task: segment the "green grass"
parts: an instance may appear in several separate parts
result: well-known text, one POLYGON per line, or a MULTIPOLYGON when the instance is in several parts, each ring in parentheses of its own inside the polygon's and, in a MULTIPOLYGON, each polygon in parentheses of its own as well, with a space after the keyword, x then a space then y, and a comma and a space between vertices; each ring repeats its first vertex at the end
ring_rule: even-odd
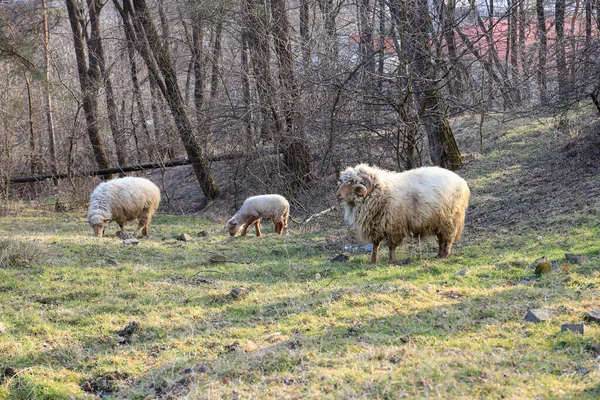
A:
MULTIPOLYGON (((352 253, 349 263, 333 263, 328 261, 354 240, 348 230, 338 225, 342 212, 333 213, 311 228, 292 227, 282 238, 275 235, 271 224, 265 223, 264 237, 229 238, 222 226, 194 216, 156 215, 150 230, 152 237, 133 247, 123 246, 119 239, 95 239, 82 215, 25 209, 0 218, 0 259, 18 260, 0 264, 0 399, 145 398, 466 398, 598 398, 600 394, 598 359, 600 352, 600 326, 586 322, 584 336, 560 332, 562 323, 580 323, 586 312, 600 308, 600 268, 599 218, 588 207, 548 214, 541 227, 532 220, 476 226, 471 222, 450 258, 438 261, 434 239, 407 242, 397 256, 408 265, 367 264, 367 253, 352 253), (548 308, 554 318, 539 325, 522 321, 528 309, 548 308), (542 277, 533 276, 534 262, 543 255, 558 268, 542 277), (567 264, 565 252, 589 256, 583 265, 567 264), (208 258, 215 252, 236 263, 214 263, 208 258), (135 321, 140 327, 129 335, 116 333, 135 321), (171 238, 187 232, 194 240, 184 243, 171 238), (248 289, 236 298, 230 292, 237 287, 248 289)), ((463 171, 473 186, 474 217, 497 208, 495 201, 510 201, 500 191, 508 186, 512 175, 528 169, 526 156, 532 148, 515 153, 524 139, 532 147, 527 129, 500 137, 500 149, 463 171)))

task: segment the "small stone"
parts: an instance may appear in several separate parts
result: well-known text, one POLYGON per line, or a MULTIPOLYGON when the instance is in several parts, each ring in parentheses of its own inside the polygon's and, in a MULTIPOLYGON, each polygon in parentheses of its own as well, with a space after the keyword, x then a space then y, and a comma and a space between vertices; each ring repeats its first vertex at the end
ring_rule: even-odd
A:
POLYGON ((339 254, 330 260, 330 262, 346 262, 349 260, 349 256, 345 254, 339 254))
POLYGON ((586 314, 584 317, 584 321, 599 323, 600 323, 600 310, 594 310, 596 311, 591 311, 587 313, 586 314))
POLYGON ((111 259, 108 259, 106 260, 107 264, 114 266, 117 266, 118 264, 115 260, 111 259))
POLYGON ((7 329, 4 324, 0 322, 0 334, 6 333, 7 331, 7 329))
POLYGON ((524 319, 525 321, 530 322, 539 323, 537 322, 547 321, 551 319, 550 311, 545 309, 531 309, 530 311, 529 309, 524 319))
POLYGON ((204 365, 199 365, 194 368, 194 370, 197 372, 202 373, 206 373, 210 372, 210 368, 208 366, 204 365))
POLYGON ((535 269, 535 274, 546 274, 552 272, 552 266, 549 262, 545 261, 541 261, 536 264, 535 269))
POLYGON ((181 241, 187 242, 192 240, 192 239, 188 234, 184 233, 182 234, 176 238, 176 240, 181 241))
POLYGON ((321 279, 321 275, 320 273, 316 273, 315 275, 315 279, 317 280, 321 279))
POLYGON ((134 238, 130 238, 132 239, 127 239, 123 240, 123 245, 129 245, 134 246, 139 244, 139 240, 134 238))
POLYGON ((589 257, 588 256, 584 256, 573 254, 567 253, 566 252, 565 257, 570 263, 575 264, 581 264, 587 261, 588 261, 589 257))
POLYGON ((467 272, 467 271, 466 267, 465 269, 463 269, 456 273, 456 276, 465 276, 467 272))
POLYGON ((237 299, 242 298, 248 295, 249 291, 247 288, 243 287, 236 287, 232 289, 230 293, 233 298, 237 299))
POLYGON ((584 333, 584 324, 563 324, 561 327, 561 332, 565 332, 568 331, 581 334, 582 336, 584 333))

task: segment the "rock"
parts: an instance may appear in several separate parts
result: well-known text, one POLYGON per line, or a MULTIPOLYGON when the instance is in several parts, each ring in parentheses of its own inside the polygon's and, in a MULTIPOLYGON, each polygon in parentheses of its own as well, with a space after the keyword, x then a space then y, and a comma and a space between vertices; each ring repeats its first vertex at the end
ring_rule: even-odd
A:
POLYGON ((132 239, 127 239, 123 240, 123 245, 129 245, 134 246, 139 244, 139 240, 134 238, 130 238, 132 239))
POLYGON ((200 237, 208 237, 208 233, 205 231, 201 231, 199 232, 198 232, 197 236, 200 237))
POLYGON ((582 336, 584 333, 584 324, 563 324, 561 327, 561 332, 566 332, 568 331, 581 334, 582 336))
POLYGON ((248 295, 249 291, 247 288, 243 287, 236 287, 232 289, 230 293, 233 298, 237 299, 245 297, 248 295))
POLYGON ((581 264, 584 262, 588 261, 589 257, 588 256, 584 256, 572 254, 570 253, 566 253, 565 256, 568 261, 573 264, 581 264))
POLYGON ((210 372, 210 368, 207 366, 202 364, 195 367, 194 368, 195 372, 202 373, 206 373, 210 372))
POLYGON ((535 269, 535 274, 546 274, 552 272, 552 266, 549 262, 545 261, 541 261, 536 264, 535 269))
POLYGON ((467 271, 466 267, 465 269, 463 269, 456 273, 456 276, 465 276, 467 272, 467 271))
POLYGON ((330 260, 330 262, 346 262, 349 260, 349 256, 345 254, 339 254, 330 260))
POLYGON ((596 311, 591 311, 587 313, 586 314, 584 317, 584 321, 599 323, 600 323, 600 310, 594 310, 596 311))
POLYGON ((187 242, 192 240, 191 236, 185 233, 182 234, 176 238, 176 240, 181 241, 187 242))
POLYGON ((524 319, 525 321, 530 322, 539 323, 537 322, 547 321, 551 319, 550 311, 546 309, 531 309, 530 311, 529 309, 524 319))
POLYGON ((111 259, 108 259, 106 260, 107 264, 114 266, 117 266, 118 264, 115 260, 111 259))

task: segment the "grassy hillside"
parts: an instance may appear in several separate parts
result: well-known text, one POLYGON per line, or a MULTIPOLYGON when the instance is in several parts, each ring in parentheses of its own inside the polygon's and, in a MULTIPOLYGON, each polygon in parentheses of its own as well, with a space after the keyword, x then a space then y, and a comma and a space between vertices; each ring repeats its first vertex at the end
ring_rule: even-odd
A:
MULTIPOLYGON (((435 240, 410 241, 399 250, 400 265, 367 265, 368 253, 359 250, 351 232, 343 226, 339 210, 304 227, 291 225, 284 237, 274 236, 272 224, 264 223, 264 237, 229 238, 222 225, 194 216, 157 215, 150 229, 152 237, 135 246, 124 246, 119 239, 95 239, 81 214, 55 213, 29 207, 17 208, 0 220, 0 398, 353 398, 599 398, 600 325, 586 322, 584 335, 561 331, 561 324, 581 322, 586 312, 600 309, 599 177, 596 139, 586 131, 560 132, 553 119, 488 123, 485 156, 476 156, 461 170, 473 192, 463 240, 455 246, 453 257, 438 261, 435 240), (523 320, 528 309, 549 309, 552 319, 534 324, 523 320), (556 267, 550 274, 534 276, 534 264, 543 256, 556 267), (567 262, 565 252, 588 257, 580 265, 567 262), (342 252, 351 255, 348 262, 329 261, 342 252), (173 238, 184 232, 193 238, 186 243, 173 238), (230 262, 214 262, 224 255, 230 262)), ((458 121, 460 146, 472 153, 478 151, 474 125, 458 121)))

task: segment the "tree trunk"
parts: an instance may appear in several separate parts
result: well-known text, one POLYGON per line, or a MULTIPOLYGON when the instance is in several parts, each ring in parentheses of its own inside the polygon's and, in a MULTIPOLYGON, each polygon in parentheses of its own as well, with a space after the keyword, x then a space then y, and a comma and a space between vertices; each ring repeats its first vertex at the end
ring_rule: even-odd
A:
MULTIPOLYGON (((54 129, 53 114, 52 101, 50 93, 50 64, 49 41, 49 33, 47 19, 47 7, 46 0, 42 0, 43 17, 44 47, 44 66, 45 72, 44 89, 46 112, 46 127, 49 141, 50 161, 51 165, 50 166, 52 174, 57 175, 58 171, 56 148, 56 141, 54 129)), ((54 178, 53 183, 58 186, 58 180, 54 178)))
POLYGON ((309 29, 309 0, 300 0, 299 21, 299 28, 301 41, 302 57, 302 61, 304 72, 308 69, 312 62, 311 59, 310 34, 309 29))
POLYGON ((204 16, 202 10, 195 10, 192 23, 191 22, 193 50, 192 51, 194 78, 194 102, 196 118, 196 122, 198 129, 201 133, 201 137, 200 141, 203 146, 207 145, 208 136, 204 129, 206 125, 205 104, 204 98, 205 76, 205 67, 203 50, 204 32, 204 16))
POLYGON ((447 109, 438 93, 437 65, 432 64, 431 49, 432 44, 429 35, 433 28, 427 0, 417 0, 417 4, 413 7, 408 7, 407 30, 411 35, 407 47, 410 66, 409 74, 411 79, 419 115, 428 140, 430 158, 433 164, 453 170, 459 168, 462 163, 462 158, 456 143, 446 115, 447 109))
MULTIPOLYGON (((204 194, 209 200, 217 197, 219 192, 213 177, 209 170, 207 161, 193 134, 192 126, 186 111, 185 105, 179 87, 175 70, 168 51, 161 45, 159 36, 152 18, 146 4, 145 0, 133 0, 135 11, 134 18, 137 18, 142 28, 149 47, 150 53, 154 58, 157 66, 164 79, 160 87, 171 111, 179 134, 204 194)), ((148 68, 152 67, 147 63, 148 68)))
POLYGON ((87 125, 87 131, 98 168, 109 168, 109 163, 104 148, 99 130, 98 121, 98 105, 97 101, 100 72, 94 58, 90 56, 89 70, 85 55, 84 34, 79 26, 82 22, 84 26, 86 21, 79 21, 82 16, 82 12, 79 8, 75 0, 66 0, 66 4, 73 36, 75 52, 77 62, 78 74, 83 98, 82 102, 87 125))
POLYGON ((519 106, 521 102, 520 97, 520 79, 518 63, 519 54, 517 46, 517 41, 518 9, 515 4, 515 0, 509 0, 510 13, 509 20, 509 37, 510 59, 511 81, 511 97, 514 105, 519 106))
POLYGON ((221 46, 223 27, 223 16, 219 14, 217 23, 215 27, 214 32, 212 55, 211 85, 210 88, 210 104, 213 104, 218 92, 219 74, 220 74, 221 46))
POLYGON ((243 0, 243 14, 245 21, 244 33, 245 33, 252 59, 252 66, 256 82, 256 87, 261 106, 260 111, 262 119, 261 132, 262 141, 273 140, 280 135, 283 129, 277 109, 275 101, 275 85, 270 70, 270 51, 269 51, 266 9, 264 5, 259 6, 259 0, 243 0))
POLYGON ((250 83, 249 79, 250 75, 248 51, 249 52, 247 37, 244 33, 242 33, 241 42, 242 47, 241 50, 241 71, 242 89, 244 108, 245 108, 244 117, 246 133, 245 139, 249 144, 253 136, 252 132, 253 120, 253 114, 250 83))
POLYGON ((525 8, 525 1, 520 1, 519 4, 519 44, 518 44, 521 61, 521 71, 523 76, 522 83, 523 90, 522 91, 522 98, 525 102, 529 102, 531 96, 530 77, 530 64, 527 59, 526 54, 526 32, 528 25, 527 11, 525 8))
POLYGON ((118 122, 118 116, 117 107, 114 98, 114 94, 110 77, 106 69, 105 58, 102 41, 100 22, 101 2, 98 0, 87 0, 90 22, 90 38, 88 45, 90 59, 94 57, 94 65, 96 63, 106 90, 106 99, 108 115, 108 119, 115 146, 119 166, 127 165, 126 150, 126 144, 118 122))
POLYGON ((548 101, 547 91, 546 74, 547 42, 547 37, 544 4, 543 0, 536 0, 537 26, 537 34, 539 43, 538 48, 538 68, 536 74, 540 100, 541 105, 547 105, 548 101))
POLYGON ((281 139, 284 155, 284 163, 292 175, 292 182, 297 185, 308 182, 311 178, 312 158, 306 142, 297 107, 297 101, 299 94, 298 86, 294 75, 293 58, 290 36, 290 26, 286 15, 285 0, 271 0, 271 7, 274 23, 273 34, 279 69, 279 79, 283 87, 283 107, 286 130, 281 139))
POLYGON ((567 89, 566 90, 568 74, 567 76, 567 70, 565 50, 564 30, 565 10, 565 0, 556 0, 555 5, 555 20, 556 42, 556 61, 557 69, 558 91, 559 101, 566 101, 567 89))

